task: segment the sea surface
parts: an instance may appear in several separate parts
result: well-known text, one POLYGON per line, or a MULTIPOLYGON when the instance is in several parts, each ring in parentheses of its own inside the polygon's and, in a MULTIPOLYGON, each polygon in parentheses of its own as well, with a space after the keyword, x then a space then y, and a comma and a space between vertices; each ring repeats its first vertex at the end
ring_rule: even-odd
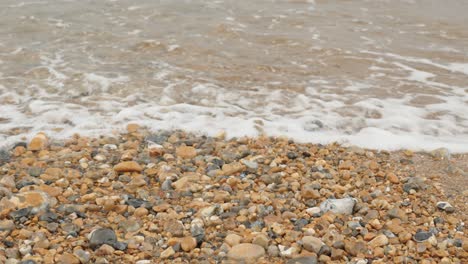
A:
POLYGON ((468 152, 468 0, 355 0, 351 1, 305 0, 137 0, 0 0, 0 145, 8 145, 43 131, 56 138, 65 138, 77 133, 85 135, 101 135, 124 129, 127 123, 137 123, 153 129, 178 129, 214 135, 224 130, 228 137, 267 135, 284 135, 301 142, 326 143, 336 141, 345 144, 388 150, 404 148, 430 150, 444 146, 454 152, 468 152))

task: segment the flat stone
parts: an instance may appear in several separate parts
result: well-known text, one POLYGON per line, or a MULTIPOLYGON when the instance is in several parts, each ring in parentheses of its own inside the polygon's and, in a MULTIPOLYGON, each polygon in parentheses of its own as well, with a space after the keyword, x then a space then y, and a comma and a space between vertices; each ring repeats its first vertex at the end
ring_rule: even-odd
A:
POLYGON ((137 162, 133 161, 124 161, 114 166, 114 169, 115 171, 120 173, 125 172, 141 172, 143 169, 137 162))
POLYGON ((232 260, 239 261, 254 261, 264 256, 265 254, 265 249, 259 245, 247 243, 244 243, 236 245, 229 250, 228 254, 228 258, 232 260))

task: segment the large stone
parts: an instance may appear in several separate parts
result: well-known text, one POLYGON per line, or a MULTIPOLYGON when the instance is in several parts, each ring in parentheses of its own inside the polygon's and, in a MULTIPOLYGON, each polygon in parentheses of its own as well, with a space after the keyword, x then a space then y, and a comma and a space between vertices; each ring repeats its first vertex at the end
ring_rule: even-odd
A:
POLYGON ((137 162, 133 161, 126 161, 120 163, 113 167, 115 171, 120 173, 125 172, 141 172, 143 169, 137 162))
POLYGON ((323 213, 330 211, 336 214, 339 214, 350 215, 353 213, 354 205, 356 204, 356 200, 353 198, 343 198, 341 199, 328 199, 323 202, 320 204, 320 208, 323 213))
POLYGON ((247 243, 244 243, 236 245, 229 250, 228 254, 228 258, 232 260, 242 262, 240 261, 250 262, 254 261, 264 256, 265 254, 265 249, 259 245, 247 243))

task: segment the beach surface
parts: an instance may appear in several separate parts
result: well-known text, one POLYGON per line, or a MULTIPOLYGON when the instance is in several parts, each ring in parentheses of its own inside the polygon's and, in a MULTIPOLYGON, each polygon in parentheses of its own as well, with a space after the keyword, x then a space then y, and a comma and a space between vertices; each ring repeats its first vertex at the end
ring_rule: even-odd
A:
POLYGON ((341 146, 337 144, 322 145, 297 143, 285 137, 267 137, 226 139, 223 133, 210 137, 191 134, 183 131, 168 131, 151 132, 135 124, 128 124, 126 132, 92 138, 76 135, 66 140, 57 140, 40 133, 28 142, 17 142, 16 147, 0 151, 0 194, 0 263, 280 263, 466 263, 468 259, 468 241, 465 224, 467 220, 467 154, 451 154, 443 149, 431 152, 414 152, 407 150, 392 152, 341 146))

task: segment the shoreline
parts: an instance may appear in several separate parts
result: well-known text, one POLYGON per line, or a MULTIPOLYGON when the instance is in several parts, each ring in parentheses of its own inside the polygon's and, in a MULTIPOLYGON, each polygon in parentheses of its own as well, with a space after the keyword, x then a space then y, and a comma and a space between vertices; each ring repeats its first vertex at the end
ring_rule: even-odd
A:
POLYGON ((403 151, 380 151, 329 144, 296 143, 286 138, 269 137, 225 139, 223 135, 216 137, 197 136, 181 131, 151 133, 132 123, 125 132, 116 136, 88 138, 77 135, 58 144, 44 134, 38 134, 29 142, 21 143, 0 158, 2 198, 0 202, 0 231, 4 238, 0 258, 1 262, 32 259, 39 263, 88 263, 170 263, 205 263, 242 261, 256 263, 323 263, 331 261, 337 263, 369 260, 373 263, 423 261, 420 263, 462 263, 468 261, 468 240, 464 230, 467 208, 468 154, 449 154, 441 150, 431 153, 403 151), (339 211, 325 207, 326 202, 353 201, 351 206, 339 211))

